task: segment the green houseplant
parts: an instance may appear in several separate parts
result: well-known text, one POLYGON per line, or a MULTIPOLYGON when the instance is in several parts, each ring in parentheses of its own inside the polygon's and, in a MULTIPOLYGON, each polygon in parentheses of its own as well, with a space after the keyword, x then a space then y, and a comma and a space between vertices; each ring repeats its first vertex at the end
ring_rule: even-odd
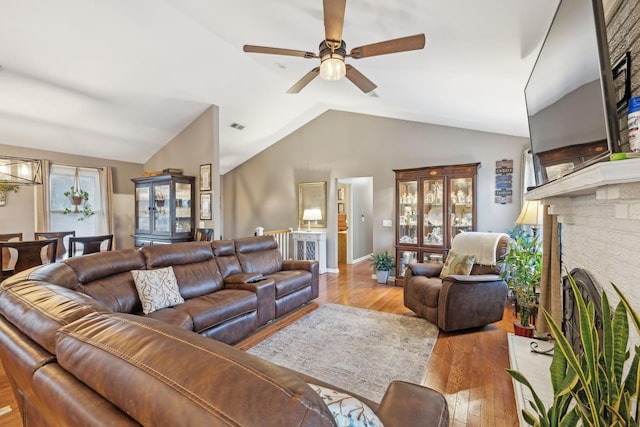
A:
POLYGON ((580 420, 584 426, 637 426, 639 418, 638 395, 640 376, 640 347, 636 346, 631 353, 627 348, 629 335, 628 313, 636 329, 640 334, 640 318, 630 305, 627 299, 616 286, 612 284, 620 299, 612 314, 606 294, 602 292, 602 340, 594 327, 595 317, 594 305, 592 301, 586 304, 573 278, 569 276, 572 289, 578 309, 582 349, 582 354, 576 354, 561 329, 544 308, 543 313, 551 329, 555 339, 553 360, 550 367, 550 375, 554 396, 552 405, 547 409, 527 379, 520 372, 513 370, 506 370, 513 378, 531 390, 533 399, 529 402, 534 413, 522 408, 523 417, 528 424, 536 426, 576 426, 580 420), (630 356, 632 357, 626 374, 624 367, 630 356))
POLYGON ((387 283, 390 271, 392 270, 395 265, 395 260, 393 256, 388 253, 388 251, 384 251, 379 253, 373 254, 370 259, 373 266, 376 272, 377 279, 378 283, 387 283))
POLYGON ((542 255, 540 242, 536 236, 525 233, 521 233, 509 244, 509 250, 504 259, 504 269, 500 276, 506 280, 509 286, 515 292, 516 305, 520 319, 520 325, 525 328, 530 328, 532 334, 532 329, 529 325, 529 320, 532 310, 537 304, 536 288, 540 284, 542 265, 542 255))
POLYGON ((74 207, 73 211, 68 207, 64 210, 63 214, 68 214, 72 213, 77 214, 82 214, 78 217, 78 221, 82 221, 91 216, 95 214, 89 202, 89 192, 82 190, 76 190, 73 185, 70 190, 62 194, 69 199, 69 200, 74 207))

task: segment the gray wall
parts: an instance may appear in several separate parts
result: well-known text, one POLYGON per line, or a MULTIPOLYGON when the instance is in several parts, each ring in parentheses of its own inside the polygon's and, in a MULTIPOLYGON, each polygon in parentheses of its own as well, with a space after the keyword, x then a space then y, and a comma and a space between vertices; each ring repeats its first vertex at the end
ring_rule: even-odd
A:
MULTIPOLYGON (((53 163, 90 167, 97 167, 108 166, 112 167, 114 186, 114 212, 116 219, 115 239, 117 248, 133 247, 133 241, 130 236, 133 232, 132 216, 133 206, 133 185, 131 178, 141 176, 143 169, 141 164, 109 160, 20 147, 5 145, 0 145, 0 153, 4 155, 49 160, 53 163)), ((21 186, 18 193, 10 192, 6 206, 0 208, 0 233, 22 232, 24 240, 31 240, 35 231, 35 220, 34 187, 26 186, 21 186)))
POLYGON ((350 213, 351 219, 348 219, 348 223, 351 230, 352 242, 352 257, 355 260, 365 257, 373 252, 373 180, 369 178, 355 179, 350 181, 351 195, 351 206, 350 213))
POLYGON ((483 163, 478 176, 478 230, 483 231, 508 231, 512 226, 520 210, 520 170, 522 150, 529 145, 528 139, 516 137, 365 115, 335 111, 328 111, 223 176, 223 215, 225 219, 224 238, 252 235, 258 225, 270 230, 297 226, 297 186, 299 182, 326 181, 328 185, 327 259, 329 268, 337 268, 337 245, 336 178, 373 176, 373 212, 372 217, 373 251, 393 250, 395 238, 394 202, 395 192, 395 176, 392 169, 477 162, 483 163), (501 159, 514 159, 514 203, 502 205, 494 203, 495 162, 501 159), (394 219, 394 228, 381 227, 384 219, 394 219))

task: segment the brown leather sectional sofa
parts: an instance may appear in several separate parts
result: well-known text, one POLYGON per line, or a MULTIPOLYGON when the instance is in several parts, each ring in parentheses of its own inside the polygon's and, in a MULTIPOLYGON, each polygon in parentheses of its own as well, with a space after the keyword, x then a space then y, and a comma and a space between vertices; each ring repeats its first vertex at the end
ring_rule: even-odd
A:
MULTIPOLYGON (((235 342, 271 320, 318 296, 318 265, 314 262, 283 261, 269 236, 230 241, 181 243, 90 255, 23 272, 2 283, 0 291, 0 356, 17 399, 25 426, 114 425, 161 425, 314 426, 335 425, 331 411, 308 383, 337 388, 306 376, 275 365, 229 346, 224 342, 235 342), (130 271, 134 269, 150 269, 172 265, 185 304, 143 315, 130 271)), ((371 406, 386 425, 448 425, 448 411, 443 396, 431 389, 401 382, 391 384, 380 405, 361 399, 371 406)))

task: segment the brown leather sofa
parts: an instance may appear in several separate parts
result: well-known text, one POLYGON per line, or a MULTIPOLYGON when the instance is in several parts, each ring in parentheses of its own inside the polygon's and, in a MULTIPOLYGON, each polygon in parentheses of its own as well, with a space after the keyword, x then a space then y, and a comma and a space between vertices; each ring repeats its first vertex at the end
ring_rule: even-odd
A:
MULTIPOLYGON (((510 239, 508 235, 501 233, 476 233, 485 235, 494 234, 497 240, 495 251, 496 263, 486 264, 474 263, 469 275, 448 275, 443 278, 439 277, 443 267, 442 263, 412 263, 406 268, 404 286, 404 304, 419 316, 435 324, 445 332, 484 326, 502 320, 508 292, 507 282, 499 277, 503 267, 502 261, 507 252, 510 239)), ((452 249, 455 249, 455 237, 452 249)))
POLYGON ((187 242, 168 245, 144 246, 140 250, 130 249, 97 253, 87 256, 71 258, 14 275, 5 282, 6 286, 28 279, 50 282, 86 294, 104 305, 113 312, 143 315, 228 343, 234 343, 244 338, 261 326, 309 302, 318 296, 318 264, 314 261, 301 261, 283 260, 274 237, 260 236, 212 242, 187 242), (172 266, 182 296, 185 300, 184 304, 161 309, 145 315, 130 270, 155 269, 172 266))
MULTIPOLYGON (((331 411, 308 383, 339 389, 320 381, 275 365, 208 337, 235 337, 234 326, 245 332, 247 325, 255 325, 263 315, 258 295, 277 296, 276 279, 280 280, 280 305, 284 311, 290 299, 303 298, 306 292, 296 286, 298 273, 252 283, 241 280, 257 276, 252 270, 261 268, 258 260, 249 256, 242 271, 221 268, 202 243, 188 243, 112 252, 108 264, 104 254, 95 254, 36 269, 3 282, 0 288, 0 356, 20 409, 25 426, 56 426, 85 425, 136 426, 140 425, 335 426, 331 411), (194 306, 171 309, 158 316, 135 314, 141 309, 130 292, 132 284, 126 269, 163 266, 172 264, 179 284, 190 283, 185 304, 194 306), (214 318, 207 310, 212 300, 203 292, 217 286, 221 311, 237 313, 220 325, 211 320, 209 328, 201 331, 194 307, 204 306, 203 312, 214 318), (252 303, 237 302, 248 298, 252 303)), ((402 382, 393 382, 379 405, 362 398, 387 426, 448 425, 448 409, 443 396, 431 389, 402 382)), ((230 250, 225 242, 215 248, 230 250)))

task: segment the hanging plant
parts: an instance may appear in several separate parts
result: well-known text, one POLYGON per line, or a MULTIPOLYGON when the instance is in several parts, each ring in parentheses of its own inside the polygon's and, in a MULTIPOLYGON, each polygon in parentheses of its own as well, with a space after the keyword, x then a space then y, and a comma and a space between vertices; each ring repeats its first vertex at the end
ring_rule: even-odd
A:
POLYGON ((73 210, 68 207, 64 210, 63 214, 81 214, 77 221, 82 221, 85 219, 90 217, 95 214, 89 202, 89 193, 83 190, 76 191, 72 186, 70 190, 64 193, 64 194, 69 200, 73 206, 73 210))
POLYGON ((65 208, 64 214, 74 213, 75 214, 83 214, 78 219, 78 221, 82 221, 87 218, 95 214, 89 202, 89 194, 80 188, 78 168, 75 168, 74 184, 70 189, 70 191, 64 193, 74 207, 73 211, 69 208, 65 208))

